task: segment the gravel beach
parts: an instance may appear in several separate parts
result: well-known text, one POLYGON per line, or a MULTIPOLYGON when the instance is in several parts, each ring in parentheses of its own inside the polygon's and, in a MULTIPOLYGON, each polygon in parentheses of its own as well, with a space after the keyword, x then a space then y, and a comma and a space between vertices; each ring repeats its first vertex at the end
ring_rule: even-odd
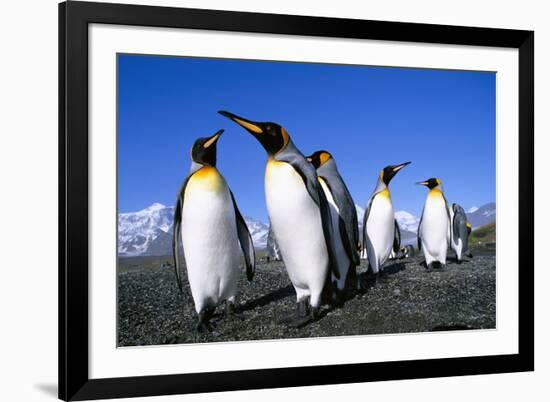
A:
MULTIPOLYGON (((213 342, 371 334, 406 333, 440 330, 485 329, 495 328, 495 253, 485 253, 458 265, 451 256, 445 269, 428 271, 420 263, 420 257, 386 263, 385 274, 363 293, 354 295, 343 307, 335 309, 324 306, 321 313, 321 319, 300 329, 290 328, 278 321, 295 309, 295 295, 282 262, 257 262, 254 282, 248 282, 243 271, 240 286, 240 308, 243 318, 222 318, 223 306, 219 307, 213 319, 216 328, 210 333, 198 334, 195 329, 197 318, 193 305, 189 285, 185 282, 182 295, 176 283, 173 267, 160 265, 166 258, 151 261, 147 264, 134 263, 131 269, 120 269, 125 264, 119 264, 118 283, 118 346, 152 345, 178 343, 213 342)), ((363 260, 359 271, 363 276, 368 265, 363 260)))

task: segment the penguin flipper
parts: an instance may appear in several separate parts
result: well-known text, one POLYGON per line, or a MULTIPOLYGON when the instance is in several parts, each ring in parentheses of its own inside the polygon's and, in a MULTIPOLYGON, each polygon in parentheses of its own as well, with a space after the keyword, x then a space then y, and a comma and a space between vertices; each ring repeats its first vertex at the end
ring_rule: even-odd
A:
POLYGON ((233 193, 230 191, 231 196, 235 212, 236 220, 237 232, 242 251, 244 256, 246 268, 246 272, 248 281, 252 281, 255 271, 255 251, 252 239, 249 231, 245 221, 240 212, 237 206, 233 193))
POLYGON ((331 215, 330 210, 330 206, 319 181, 315 169, 302 155, 290 154, 280 154, 277 159, 283 162, 289 163, 301 177, 311 198, 318 206, 320 210, 323 232, 327 248, 330 269, 335 278, 340 279, 340 275, 337 264, 336 254, 331 215))
POLYGON ((399 251, 401 246, 401 235, 399 226, 397 221, 395 218, 394 222, 395 238, 394 236, 393 250, 396 254, 396 256, 399 251))
POLYGON ((363 248, 367 248, 367 252, 368 254, 367 239, 367 223, 371 208, 374 199, 374 195, 369 199, 368 204, 364 212, 363 219, 363 228, 362 226, 363 232, 363 248))
POLYGON ((173 224, 173 237, 172 246, 174 265, 175 273, 179 289, 183 291, 182 287, 183 269, 180 265, 179 260, 179 247, 181 240, 181 224, 182 212, 184 201, 185 190, 191 175, 186 178, 178 193, 177 200, 175 206, 173 224))
POLYGON ((360 265, 360 258, 357 249, 357 245, 359 241, 358 224, 357 214, 353 200, 350 193, 342 179, 338 176, 337 178, 333 177, 318 176, 325 181, 324 182, 328 188, 338 208, 340 217, 339 222, 339 231, 344 248, 349 259, 356 265, 360 265))
POLYGON ((421 250, 421 234, 420 236, 421 230, 422 220, 424 212, 424 210, 423 209, 421 216, 418 227, 417 232, 417 242, 419 253, 421 250))

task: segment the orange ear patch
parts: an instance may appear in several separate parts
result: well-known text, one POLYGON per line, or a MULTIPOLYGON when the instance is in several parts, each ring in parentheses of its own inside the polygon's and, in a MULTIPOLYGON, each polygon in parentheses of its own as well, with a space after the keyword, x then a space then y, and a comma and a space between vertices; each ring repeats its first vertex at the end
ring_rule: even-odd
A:
POLYGON ((283 138, 283 148, 282 146, 281 150, 285 148, 289 141, 289 135, 286 130, 285 128, 281 127, 281 131, 283 138))
POLYGON ((321 166, 329 160, 331 159, 331 155, 330 154, 326 152, 322 152, 320 155, 320 166, 321 166))

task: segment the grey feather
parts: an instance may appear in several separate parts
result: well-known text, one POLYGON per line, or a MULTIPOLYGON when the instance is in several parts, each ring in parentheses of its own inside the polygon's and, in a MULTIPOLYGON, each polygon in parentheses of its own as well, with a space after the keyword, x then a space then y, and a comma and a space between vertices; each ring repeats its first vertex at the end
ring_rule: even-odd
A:
POLYGON ((421 250, 421 235, 420 237, 421 230, 422 220, 424 213, 424 208, 423 208, 419 223, 417 230, 417 242, 419 253, 421 250))
POLYGON ((393 246, 393 250, 396 255, 400 251, 401 243, 401 235, 399 226, 397 220, 394 220, 394 229, 395 233, 393 246))
POLYGON ((235 212, 237 229, 237 232, 242 251, 244 256, 246 268, 247 278, 250 281, 252 281, 255 271, 255 252, 253 242, 249 231, 245 221, 242 216, 237 206, 233 193, 230 191, 231 196, 235 212))
POLYGON ((379 268, 376 258, 374 258, 375 253, 374 252, 374 248, 370 239, 367 233, 367 225, 368 219, 374 198, 377 193, 374 193, 371 197, 365 210, 363 218, 363 248, 367 250, 367 258, 369 262, 369 265, 373 271, 373 273, 375 269, 377 273, 379 268))
POLYGON ((189 180, 192 175, 191 173, 186 179, 182 185, 179 191, 177 196, 177 200, 175 205, 173 225, 173 237, 172 246, 174 265, 176 277, 179 289, 182 291, 183 268, 180 264, 179 259, 179 247, 181 240, 181 225, 182 211, 184 200, 185 190, 189 180))
POLYGON ((467 216, 463 208, 458 204, 454 203, 452 206, 453 212, 453 220, 452 225, 453 235, 453 239, 461 239, 463 246, 463 251, 465 254, 468 250, 468 239, 469 235, 467 225, 467 216))
POLYGON ((337 169, 336 164, 333 159, 331 159, 317 169, 317 174, 324 179, 338 208, 340 217, 340 231, 343 244, 349 259, 356 265, 360 265, 360 258, 357 250, 357 246, 359 241, 358 220, 355 204, 347 187, 337 169))

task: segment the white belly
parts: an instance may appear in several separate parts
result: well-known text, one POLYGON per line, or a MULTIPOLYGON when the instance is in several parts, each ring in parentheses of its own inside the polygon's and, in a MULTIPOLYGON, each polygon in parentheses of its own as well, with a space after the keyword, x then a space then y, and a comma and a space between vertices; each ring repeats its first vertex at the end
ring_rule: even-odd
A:
POLYGON ((205 306, 214 306, 223 300, 234 299, 237 289, 237 283, 239 275, 239 253, 235 214, 228 187, 224 184, 212 191, 188 184, 185 195, 182 213, 182 225, 181 234, 188 276, 196 311, 200 312, 205 306))
POLYGON ((270 160, 266 166, 265 186, 266 202, 271 223, 278 244, 290 279, 296 291, 298 301, 310 295, 312 306, 319 305, 321 293, 328 268, 328 258, 319 209, 309 195, 302 179, 290 164, 270 160))
POLYGON ((423 251, 426 259, 426 263, 429 264, 434 261, 446 264, 446 255, 448 246, 449 230, 449 221, 446 206, 443 197, 436 195, 428 195, 424 208, 420 232, 423 251))
POLYGON ((376 273, 381 266, 386 262, 392 249, 395 235, 395 221, 394 212, 391 200, 388 195, 383 192, 375 196, 372 203, 367 222, 367 234, 373 247, 375 256, 368 256, 369 260, 374 271, 376 273))
POLYGON ((350 266, 350 261, 343 244, 339 228, 340 220, 339 209, 331 193, 324 180, 320 179, 320 182, 330 206, 331 217, 333 232, 333 236, 336 240, 335 245, 335 249, 337 262, 337 266, 340 277, 338 280, 333 274, 332 281, 337 281, 338 289, 343 290, 345 286, 346 277, 350 266))

